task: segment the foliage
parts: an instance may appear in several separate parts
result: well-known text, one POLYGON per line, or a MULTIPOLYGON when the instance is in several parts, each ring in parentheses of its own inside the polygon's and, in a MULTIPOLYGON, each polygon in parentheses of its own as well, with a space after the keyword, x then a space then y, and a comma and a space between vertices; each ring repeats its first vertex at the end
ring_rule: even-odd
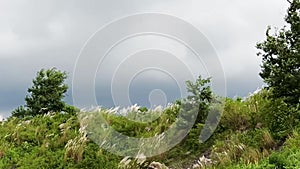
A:
POLYGON ((43 69, 38 72, 36 77, 33 81, 33 86, 28 89, 30 95, 25 97, 26 105, 27 110, 22 106, 21 106, 12 112, 12 115, 16 117, 35 116, 39 114, 45 114, 48 112, 59 112, 65 110, 70 111, 74 113, 76 108, 71 108, 70 106, 66 106, 65 102, 62 101, 68 88, 68 87, 64 82, 67 77, 66 72, 62 72, 53 68, 47 70, 43 69))
MULTIPOLYGON (((299 130, 294 130, 290 129, 284 134, 287 140, 283 140, 278 135, 284 131, 284 120, 274 121, 276 118, 272 116, 281 111, 279 115, 283 114, 281 110, 271 107, 273 99, 269 99, 269 90, 262 90, 243 99, 226 99, 224 113, 219 126, 213 135, 204 143, 199 143, 199 135, 203 129, 203 123, 197 123, 192 129, 184 141, 167 152, 154 157, 144 158, 128 158, 125 160, 100 148, 99 146, 87 137, 86 132, 78 119, 76 114, 62 113, 50 113, 43 115, 39 115, 29 118, 21 118, 12 117, 0 124, 0 168, 119 168, 149 168, 150 164, 173 168, 203 167, 210 168, 283 168, 292 168, 299 165, 300 161, 299 140, 299 130), (282 123, 281 128, 276 128, 274 124, 281 125, 278 123, 282 123)), ((158 133, 164 132, 177 119, 180 108, 179 104, 173 104, 164 109, 158 108, 154 110, 141 111, 138 106, 133 106, 124 111, 122 115, 114 113, 115 109, 100 109, 105 113, 104 118, 114 129, 126 135, 134 137, 151 137, 158 133), (144 122, 138 122, 141 116, 145 116, 154 121, 144 122)), ((288 112, 289 108, 285 107, 281 109, 288 112)), ((293 129, 297 129, 296 123, 293 129)))
POLYGON ((265 129, 260 129, 258 130, 250 130, 246 132, 240 133, 241 132, 228 134, 224 140, 219 140, 215 142, 212 149, 211 156, 212 160, 217 161, 216 166, 225 166, 239 162, 242 162, 247 164, 252 163, 257 163, 261 159, 269 154, 271 150, 276 146, 275 142, 269 132, 265 129))
POLYGON ((25 108, 23 107, 25 106, 19 106, 19 107, 12 111, 12 116, 21 118, 29 115, 31 113, 25 108))
POLYGON ((281 99, 278 99, 271 101, 268 103, 263 115, 262 116, 264 119, 265 123, 267 126, 272 132, 274 136, 278 139, 285 139, 292 131, 292 130, 296 128, 299 123, 300 114, 299 105, 296 107, 292 107, 287 104, 281 99))
MULTIPOLYGON (((194 120, 192 129, 182 142, 168 151, 154 157, 146 157, 142 154, 136 157, 120 157, 110 153, 102 148, 89 137, 92 133, 87 131, 87 127, 100 128, 97 120, 89 126, 85 125, 85 121, 77 116, 79 110, 73 106, 67 105, 62 101, 68 88, 64 83, 67 77, 65 72, 53 69, 39 71, 32 87, 28 89, 30 95, 25 97, 26 105, 18 107, 8 120, 0 123, 0 168, 116 168, 226 168, 296 168, 300 166, 300 133, 300 114, 299 105, 300 87, 298 81, 300 81, 300 57, 299 53, 300 47, 300 18, 299 14, 300 4, 299 0, 293 0, 286 16, 286 22, 290 25, 270 36, 270 27, 267 32, 267 40, 257 45, 258 49, 263 50, 258 55, 263 57, 262 71, 260 75, 270 87, 258 91, 243 99, 239 98, 235 99, 225 98, 225 105, 221 120, 216 130, 208 140, 200 143, 199 138, 203 131, 213 132, 213 122, 220 120, 220 114, 211 110, 217 110, 218 97, 214 96, 209 86, 210 79, 202 79, 200 75, 195 82, 187 81, 187 90, 191 95, 164 108, 158 107, 152 110, 135 105, 123 110, 116 109, 98 109, 100 113, 86 112, 87 114, 102 115, 106 123, 104 129, 108 125, 126 136, 140 138, 147 138, 162 134, 171 127, 173 123, 179 121, 176 132, 180 133, 181 127, 194 120), (210 123, 207 128, 205 121, 210 123)), ((130 151, 124 140, 116 140, 123 151, 130 151)), ((110 133, 102 135, 99 129, 99 138, 108 137, 110 133)), ((155 144, 150 144, 151 151, 155 151, 155 144)), ((149 145, 144 145, 143 149, 147 149, 149 145)))
POLYGON ((243 131, 249 128, 251 122, 250 119, 251 119, 250 115, 250 111, 248 105, 247 107, 247 102, 244 102, 240 100, 235 100, 228 98, 227 97, 223 112, 221 120, 219 126, 220 129, 225 130, 229 130, 236 131, 240 130, 243 131))
POLYGON ((37 115, 29 120, 25 119, 21 119, 13 117, 2 123, 0 127, 0 168, 116 168, 120 158, 103 150, 99 149, 99 146, 88 140, 82 140, 84 133, 80 133, 80 127, 77 117, 69 114, 53 113, 52 114, 42 115, 37 115))
MULTIPOLYGON (((199 76, 194 83, 190 81, 188 81, 186 82, 187 88, 187 90, 190 94, 187 98, 183 104, 191 104, 196 105, 196 106, 198 113, 195 123, 204 123, 206 118, 207 117, 210 104, 211 103, 213 98, 212 93, 212 92, 208 83, 210 83, 210 78, 206 79, 202 79, 202 78, 203 77, 199 76)), ((195 106, 190 106, 193 107, 195 106)))
POLYGON ((300 83, 299 85, 300 77, 300 0, 293 0, 288 2, 291 4, 287 12, 287 16, 284 18, 288 25, 271 35, 271 28, 269 27, 267 31, 267 39, 263 42, 258 44, 257 48, 263 51, 257 54, 262 57, 263 62, 262 67, 262 71, 260 75, 268 85, 268 89, 269 93, 266 102, 265 110, 262 111, 261 116, 264 120, 265 124, 271 131, 276 138, 284 140, 299 123, 300 113, 299 109, 300 103, 300 83))
POLYGON ((266 169, 264 168, 270 169, 279 168, 277 169, 284 168, 291 169, 298 168, 300 165, 300 152, 299 148, 300 142, 299 132, 298 131, 294 131, 294 133, 288 138, 283 147, 281 151, 277 152, 273 152, 270 156, 266 157, 262 160, 257 163, 247 164, 235 164, 228 166, 228 168, 232 168, 251 169, 266 169))
POLYGON ((62 100, 68 88, 68 87, 64 82, 67 77, 66 73, 55 69, 56 68, 52 68, 52 69, 45 70, 43 69, 38 72, 37 75, 36 79, 32 80, 34 85, 30 88, 29 87, 28 91, 31 95, 30 96, 26 96, 25 101, 26 101, 26 105, 33 114, 33 115, 40 114, 45 114, 45 113, 50 111, 54 112, 58 112, 62 111, 65 105, 65 104, 62 100))
POLYGON ((269 86, 269 87, 273 88, 273 98, 283 98, 286 103, 293 105, 298 104, 300 100, 300 37, 300 0, 293 0, 290 4, 285 20, 289 25, 280 30, 273 35, 270 35, 270 27, 268 28, 267 33, 267 39, 263 42, 258 44, 257 48, 263 51, 257 54, 262 57, 263 60, 262 71, 260 75, 269 86))

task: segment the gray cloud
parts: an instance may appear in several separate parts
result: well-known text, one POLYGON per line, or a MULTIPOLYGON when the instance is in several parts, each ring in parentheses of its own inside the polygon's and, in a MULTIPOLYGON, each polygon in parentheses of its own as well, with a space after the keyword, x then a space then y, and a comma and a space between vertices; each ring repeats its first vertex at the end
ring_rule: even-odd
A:
MULTIPOLYGON (((12 110, 18 105, 24 104, 23 99, 29 86, 37 71, 43 68, 56 67, 69 73, 68 83, 71 88, 74 65, 79 53, 87 39, 101 27, 115 19, 136 13, 147 12, 160 12, 178 17, 194 25, 211 41, 217 52, 224 69, 227 78, 228 96, 240 95, 244 96, 263 84, 258 75, 260 60, 256 55, 257 51, 254 46, 258 42, 264 39, 266 27, 270 25, 280 27, 284 24, 283 19, 288 3, 280 0, 245 0, 219 1, 215 0, 205 1, 194 0, 190 1, 168 0, 164 1, 152 0, 134 0, 124 1, 120 0, 102 1, 60 1, 56 0, 50 1, 26 0, 1 0, 0 6, 0 115, 12 110)), ((106 105, 111 104, 105 99, 110 96, 104 96, 98 101, 106 105)), ((66 100, 72 104, 71 89, 66 100)), ((143 92, 137 85, 138 92, 130 95, 137 95, 143 92)), ((105 90, 98 84, 96 91, 105 90)), ((110 95, 106 91, 102 91, 106 95, 110 95)))

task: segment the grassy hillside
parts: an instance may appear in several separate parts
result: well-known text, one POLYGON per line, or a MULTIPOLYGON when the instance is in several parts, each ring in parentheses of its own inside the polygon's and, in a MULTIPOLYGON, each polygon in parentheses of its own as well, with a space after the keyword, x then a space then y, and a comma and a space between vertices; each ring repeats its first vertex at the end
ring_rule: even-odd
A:
MULTIPOLYGON (((1 122, 0 129, 0 168, 105 168, 109 169, 116 168, 210 168, 295 168, 300 167, 300 134, 299 136, 300 126, 295 115, 300 114, 299 108, 291 108, 283 102, 279 100, 275 102, 268 99, 268 92, 263 90, 245 99, 227 99, 220 123, 213 135, 205 143, 199 144, 199 135, 203 127, 202 123, 196 124, 185 139, 178 145, 167 152, 151 158, 138 158, 120 157, 108 152, 89 139, 88 135, 85 129, 79 121, 76 114, 72 115, 67 113, 49 113, 45 115, 38 115, 34 117, 22 118, 11 117, 7 121, 1 122)), ((165 131, 176 119, 179 111, 178 106, 174 104, 163 110, 156 110, 148 113, 161 115, 161 116, 152 122, 146 123, 140 123, 128 120, 139 113, 148 114, 140 110, 128 109, 126 113, 126 117, 114 114, 112 110, 101 110, 109 124, 116 130, 129 136, 140 137, 149 137, 165 131)))

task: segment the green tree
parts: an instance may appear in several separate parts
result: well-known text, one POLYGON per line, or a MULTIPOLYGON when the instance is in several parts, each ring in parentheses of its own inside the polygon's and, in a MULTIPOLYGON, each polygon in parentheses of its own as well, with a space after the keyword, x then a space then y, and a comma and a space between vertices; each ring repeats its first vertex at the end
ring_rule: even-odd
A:
POLYGON ((262 71, 260 75, 272 90, 273 98, 282 98, 287 103, 293 106, 299 103, 300 97, 300 31, 300 0, 293 0, 292 2, 288 1, 290 4, 285 20, 288 25, 281 29, 277 31, 272 35, 270 33, 271 28, 269 27, 266 33, 267 39, 263 42, 258 44, 257 48, 261 50, 257 55, 262 57, 263 64, 262 65, 262 71))
POLYGON ((61 100, 63 99, 68 88, 68 86, 63 82, 65 81, 67 77, 66 72, 62 72, 53 68, 51 69, 45 70, 43 69, 38 72, 37 75, 36 79, 33 80, 33 86, 27 90, 30 94, 29 96, 27 95, 25 99, 26 103, 26 107, 31 111, 33 115, 39 114, 43 114, 49 111, 57 112, 63 110, 65 106, 65 102, 61 100))
POLYGON ((211 89, 209 85, 208 85, 210 82, 210 78, 206 79, 202 79, 202 78, 203 77, 199 76, 195 83, 188 81, 186 83, 187 87, 187 91, 191 94, 187 97, 187 100, 195 105, 197 105, 196 107, 198 111, 198 114, 196 119, 196 123, 204 123, 206 118, 207 117, 210 104, 212 102, 213 98, 211 89))
POLYGON ((211 78, 203 79, 200 75, 195 82, 189 81, 186 82, 186 87, 189 94, 187 97, 180 101, 175 102, 180 105, 180 111, 179 115, 177 119, 177 127, 178 131, 182 130, 191 129, 189 133, 181 143, 185 147, 190 150, 191 149, 197 151, 196 147, 200 146, 199 145, 199 141, 201 142, 211 135, 213 131, 209 128, 213 126, 212 122, 211 124, 204 125, 209 116, 210 107, 214 100, 214 97, 212 93, 211 89, 209 85, 211 78), (198 138, 194 136, 199 136, 198 138))
POLYGON ((38 72, 36 77, 33 81, 33 86, 28 89, 29 95, 26 96, 25 99, 26 104, 25 107, 21 106, 12 112, 12 115, 18 117, 23 117, 28 115, 33 116, 40 114, 44 114, 48 112, 59 112, 64 110, 71 111, 76 110, 71 106, 67 106, 63 99, 68 88, 68 86, 63 82, 66 80, 67 76, 66 72, 62 72, 54 68, 47 70, 43 69, 38 72))

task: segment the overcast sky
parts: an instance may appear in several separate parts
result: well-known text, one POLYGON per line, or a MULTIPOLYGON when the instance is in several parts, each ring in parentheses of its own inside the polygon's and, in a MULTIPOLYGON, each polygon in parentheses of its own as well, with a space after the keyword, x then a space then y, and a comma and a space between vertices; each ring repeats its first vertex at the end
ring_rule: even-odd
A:
MULTIPOLYGON (((162 13, 177 17, 195 26, 210 42, 216 50, 226 76, 227 86, 227 96, 232 97, 237 95, 242 97, 262 86, 263 82, 258 75, 261 61, 256 55, 257 51, 255 44, 265 39, 265 32, 268 25, 280 27, 284 25, 284 18, 288 4, 285 0, 234 0, 222 1, 212 0, 208 1, 198 0, 183 1, 175 0, 109 0, 105 1, 101 0, 86 1, 80 0, 66 1, 52 0, 45 1, 35 0, 0 0, 0 116, 6 116, 12 110, 18 106, 24 104, 24 98, 27 93, 27 88, 31 86, 32 80, 39 69, 55 67, 68 72, 69 78, 67 82, 71 89, 74 67, 78 56, 86 41, 100 28, 114 20, 122 17, 139 13, 162 13)), ((142 99, 140 93, 153 91, 153 84, 157 88, 165 89, 166 97, 172 100, 179 95, 176 91, 168 90, 175 84, 169 81, 163 82, 150 79, 146 87, 142 87, 144 79, 140 83, 137 76, 130 87, 130 94, 134 103, 142 99)), ((108 91, 101 83, 101 77, 94 80, 97 82, 95 91, 103 94, 97 94, 99 104, 111 106, 110 100, 104 93, 108 91)), ((120 54, 128 48, 125 43, 120 49, 116 49, 115 54, 120 54)), ((72 105, 72 93, 69 89, 66 101, 72 105)), ((144 43, 136 39, 131 44, 144 43)), ((146 39, 143 47, 147 47, 146 39)), ((147 72, 155 76, 155 72, 147 72)), ((161 94, 156 89, 154 93, 161 94)))

